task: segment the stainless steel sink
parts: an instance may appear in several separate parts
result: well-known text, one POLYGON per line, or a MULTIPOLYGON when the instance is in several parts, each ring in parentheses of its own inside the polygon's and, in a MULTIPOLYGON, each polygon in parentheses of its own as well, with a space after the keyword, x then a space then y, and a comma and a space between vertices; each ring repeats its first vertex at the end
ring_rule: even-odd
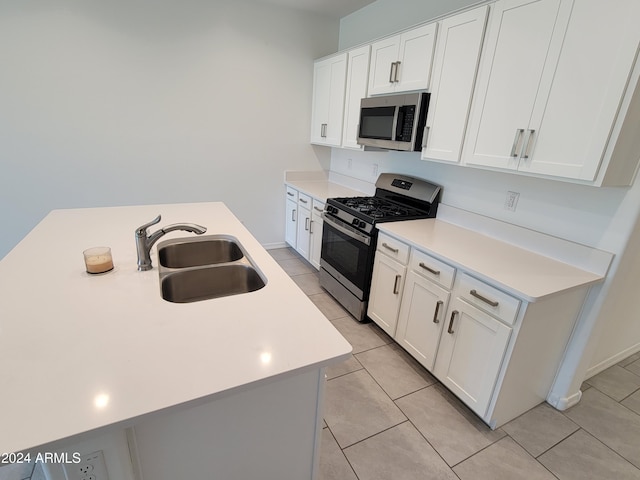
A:
POLYGON ((255 291, 264 287, 265 283, 261 276, 252 266, 244 264, 227 264, 203 268, 181 270, 168 274, 161 279, 161 288, 162 296, 165 300, 176 303, 186 303, 255 291))
POLYGON ((234 237, 226 235, 214 235, 203 237, 192 237, 167 240, 158 244, 159 274, 161 295, 163 299, 175 303, 187 303, 252 292, 263 288, 266 284, 266 279, 253 262, 239 241, 234 237))
POLYGON ((158 246, 158 259, 161 266, 172 268, 181 268, 216 264, 236 261, 241 259, 244 255, 236 240, 229 236, 215 235, 216 236, 182 238, 163 241, 158 246))

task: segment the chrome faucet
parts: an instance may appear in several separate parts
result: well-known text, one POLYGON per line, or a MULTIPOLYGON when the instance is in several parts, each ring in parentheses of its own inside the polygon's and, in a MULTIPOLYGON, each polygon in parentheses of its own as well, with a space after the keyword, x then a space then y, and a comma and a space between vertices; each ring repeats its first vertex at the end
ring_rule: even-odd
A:
POLYGON ((154 220, 137 228, 135 234, 137 254, 138 259, 137 263, 139 271, 146 271, 152 269, 152 262, 150 256, 150 251, 157 240, 167 233, 172 231, 181 230, 192 232, 198 235, 205 233, 207 228, 199 225, 187 223, 185 224, 174 224, 164 227, 152 234, 147 234, 147 229, 151 226, 159 223, 162 215, 158 215, 154 220))

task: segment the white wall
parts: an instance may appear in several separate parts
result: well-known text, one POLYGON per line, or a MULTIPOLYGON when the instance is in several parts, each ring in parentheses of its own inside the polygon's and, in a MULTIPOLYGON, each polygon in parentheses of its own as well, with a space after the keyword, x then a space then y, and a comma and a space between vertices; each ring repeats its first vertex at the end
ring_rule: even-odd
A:
MULTIPOLYGON (((617 254, 610 273, 603 285, 593 290, 578 324, 554 389, 554 394, 563 398, 577 391, 585 375, 591 375, 640 349, 640 324, 637 320, 640 305, 633 287, 640 276, 640 263, 636 259, 639 248, 629 244, 640 239, 640 227, 635 229, 640 211, 640 182, 636 181, 632 188, 596 188, 543 179, 422 161, 417 153, 381 152, 364 152, 333 149, 330 170, 374 183, 379 172, 399 172, 426 178, 443 185, 443 203, 617 254), (508 190, 520 192, 516 213, 504 209, 505 198, 508 190)), ((425 19, 426 2, 410 0, 379 0, 341 20, 340 48, 393 33, 393 26, 402 23, 401 28, 425 19)), ((452 11, 464 3, 438 2, 438 14, 444 13, 443 8, 452 11)))
POLYGON ((282 197, 283 171, 329 168, 329 152, 309 145, 309 131, 313 59, 334 52, 338 43, 339 21, 294 10, 238 0, 169 0, 111 1, 35 0, 27 2, 0 2, 0 172, 0 259, 52 208, 224 200, 263 244, 282 243, 284 227, 284 211, 282 197))
POLYGON ((340 38, 339 49, 345 49, 363 43, 441 16, 468 6, 486 2, 475 0, 378 0, 373 3, 341 19, 340 24, 340 38))

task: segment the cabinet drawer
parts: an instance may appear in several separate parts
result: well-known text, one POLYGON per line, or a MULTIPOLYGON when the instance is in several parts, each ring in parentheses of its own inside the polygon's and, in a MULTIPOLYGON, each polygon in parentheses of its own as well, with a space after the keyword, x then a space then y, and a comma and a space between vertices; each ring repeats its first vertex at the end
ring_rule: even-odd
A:
POLYGON ((286 190, 286 198, 293 201, 297 202, 298 200, 298 191, 287 185, 286 190))
POLYGON ((455 268, 425 253, 418 250, 412 249, 409 262, 410 268, 420 275, 431 280, 440 285, 448 289, 452 289, 455 272, 455 268))
POLYGON ((377 249, 386 255, 394 259, 404 265, 407 265, 409 257, 409 246, 383 233, 379 233, 377 244, 377 249))
POLYGON ((320 214, 324 211, 325 204, 326 203, 314 198, 312 200, 313 210, 315 213, 320 214))
POLYGON ((300 205, 301 206, 307 208, 307 209, 311 209, 312 203, 312 198, 308 195, 305 194, 299 191, 298 196, 298 201, 300 205))
POLYGON ((456 294, 467 302, 491 314, 500 320, 510 325, 513 325, 518 312, 521 301, 483 282, 463 273, 459 275, 456 287, 456 294))

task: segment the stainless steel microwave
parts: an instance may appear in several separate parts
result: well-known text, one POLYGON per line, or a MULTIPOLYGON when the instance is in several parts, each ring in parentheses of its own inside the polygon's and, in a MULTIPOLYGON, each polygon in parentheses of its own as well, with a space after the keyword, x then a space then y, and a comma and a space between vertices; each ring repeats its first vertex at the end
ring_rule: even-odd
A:
POLYGON ((360 118, 357 142, 361 145, 383 149, 407 151, 421 151, 430 95, 429 93, 421 92, 416 93, 371 97, 361 99, 360 118))

